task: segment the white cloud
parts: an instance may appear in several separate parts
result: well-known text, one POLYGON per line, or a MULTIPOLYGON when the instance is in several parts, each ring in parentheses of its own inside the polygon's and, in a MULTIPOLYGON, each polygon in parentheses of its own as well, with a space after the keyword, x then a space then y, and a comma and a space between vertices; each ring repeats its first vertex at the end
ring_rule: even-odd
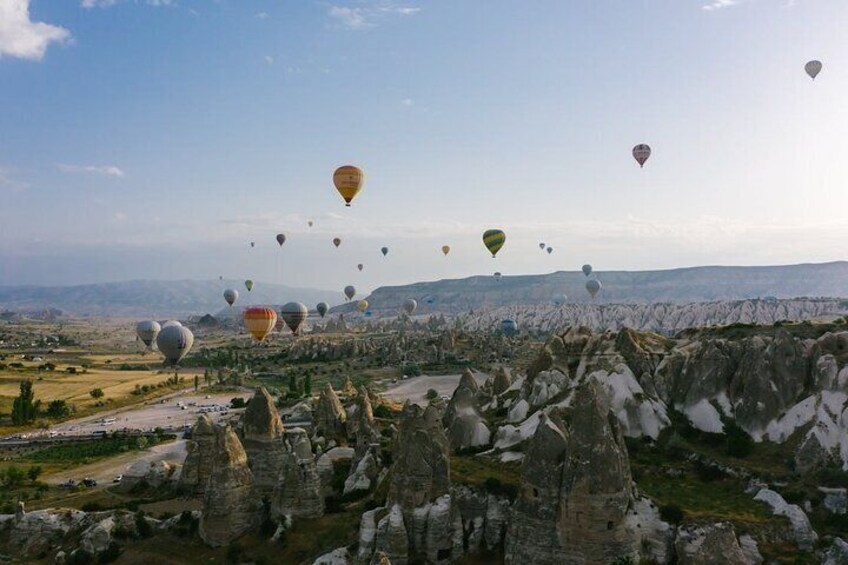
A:
POLYGON ((741 0, 715 0, 708 4, 703 5, 701 9, 708 11, 712 11, 721 9, 739 4, 741 0))
POLYGON ((1 0, 0 5, 0 59, 4 56, 38 61, 42 59, 50 43, 62 43, 68 41, 71 37, 70 32, 64 28, 40 22, 34 22, 30 19, 29 8, 29 0, 1 0))
POLYGON ((402 100, 401 100, 400 104, 404 107, 410 107, 414 106, 414 100, 410 99, 411 98, 407 98, 402 100))
POLYGON ((264 58, 265 62, 270 65, 274 63, 274 59, 272 56, 268 55, 267 54, 264 58))
MULTIPOLYGON (((107 8, 115 5, 125 0, 81 0, 81 7, 88 9, 99 7, 100 8, 107 8)), ((176 5, 176 0, 142 0, 145 4, 153 6, 172 6, 176 5)))
POLYGON ((61 172, 69 174, 92 174, 113 177, 122 177, 126 175, 123 170, 116 166, 110 165, 85 165, 63 164, 57 164, 57 167, 61 172))
POLYGON ((359 30, 376 26, 380 19, 390 16, 412 16, 419 12, 421 8, 396 4, 392 2, 366 2, 365 5, 356 7, 338 6, 331 6, 329 10, 329 16, 341 26, 348 29, 359 30))
POLYGON ((269 16, 270 15, 266 12, 260 12, 256 14, 256 17, 259 19, 267 19, 269 16))
POLYGON ((14 172, 9 169, 0 166, 0 189, 5 189, 14 192, 18 192, 29 187, 28 183, 19 180, 14 177, 14 172))

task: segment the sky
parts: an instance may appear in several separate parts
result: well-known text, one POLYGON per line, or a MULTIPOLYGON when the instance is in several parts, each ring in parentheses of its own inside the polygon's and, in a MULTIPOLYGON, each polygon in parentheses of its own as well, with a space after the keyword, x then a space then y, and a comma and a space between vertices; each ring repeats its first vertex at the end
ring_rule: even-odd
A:
POLYGON ((66 285, 134 279, 246 279, 333 290, 352 283, 365 291, 383 285, 502 272, 506 275, 573 270, 590 261, 597 271, 659 269, 699 265, 768 265, 848 259, 848 33, 848 3, 843 0, 606 0, 594 2, 469 0, 0 0, 0 284, 66 285), (334 168, 355 163, 367 173, 364 189, 348 209, 331 184, 334 168), (494 261, 482 246, 481 233, 489 227, 506 231, 507 242, 494 261), (635 143, 650 143, 653 154, 642 170, 630 155, 635 143), (803 71, 810 59, 821 59, 824 69, 814 82, 803 71), (289 238, 281 249, 273 238, 281 231, 289 238), (539 241, 554 248, 552 255, 538 250, 539 241))

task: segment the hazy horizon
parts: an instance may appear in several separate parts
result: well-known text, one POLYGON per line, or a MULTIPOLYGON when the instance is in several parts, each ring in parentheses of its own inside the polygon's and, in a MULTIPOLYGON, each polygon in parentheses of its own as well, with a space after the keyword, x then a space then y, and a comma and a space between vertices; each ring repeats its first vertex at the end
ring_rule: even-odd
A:
POLYGON ((531 4, 365 0, 341 2, 85 0, 62 2, 8 0, 0 10, 0 101, 7 110, 0 115, 0 283, 54 286, 136 279, 252 279, 299 287, 333 289, 352 283, 363 289, 500 272, 506 275, 572 271, 589 261, 598 271, 667 269, 706 265, 779 265, 843 260, 848 227, 838 213, 847 206, 848 45, 843 28, 848 5, 797 0, 669 0, 572 5, 551 0, 531 4), (348 209, 332 187, 332 170, 350 162, 366 170, 365 188, 348 209), (505 229, 508 242, 494 261, 479 239, 489 226, 505 229), (637 143, 650 143, 654 153, 642 170, 629 153, 637 143), (811 58, 824 62, 823 72, 812 82, 802 67, 811 58), (278 231, 289 237, 281 250, 273 239, 278 231), (555 248, 551 256, 537 249, 541 240, 555 248), (344 238, 339 250, 329 242, 335 235, 344 238))

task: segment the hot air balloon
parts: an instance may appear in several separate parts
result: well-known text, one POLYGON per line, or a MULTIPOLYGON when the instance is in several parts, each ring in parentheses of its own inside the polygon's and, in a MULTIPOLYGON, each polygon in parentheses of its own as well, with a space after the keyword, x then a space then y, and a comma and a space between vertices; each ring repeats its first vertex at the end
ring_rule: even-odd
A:
POLYGON ((255 247, 255 242, 250 242, 250 247, 253 248, 255 247))
POLYGON ((547 245, 543 242, 538 243, 540 250, 544 250, 546 246, 547 245))
POLYGON ((319 302, 316 307, 316 309, 319 314, 322 318, 325 316, 329 309, 328 303, 324 302, 319 302))
POLYGON ((308 223, 308 227, 313 227, 313 222, 312 220, 308 220, 307 225, 308 223))
POLYGON ((404 301, 403 308, 406 313, 411 316, 417 308, 417 302, 411 298, 404 301))
POLYGON ((443 245, 441 249, 444 255, 446 256, 449 254, 450 250, 451 249, 449 245, 443 245))
POLYGON ((167 363, 175 365, 189 352, 193 344, 194 336, 188 328, 181 326, 173 326, 163 327, 156 338, 156 342, 159 350, 164 356, 167 363))
POLYGON ((584 264, 581 269, 584 275, 588 277, 589 276, 590 276, 593 271, 593 267, 589 264, 584 264))
POLYGON ((149 348, 154 341, 161 330, 159 322, 149 320, 136 323, 136 332, 139 339, 149 348))
POLYGON ((388 254, 389 250, 389 248, 387 247, 382 247, 381 250, 382 255, 385 256, 388 254))
POLYGON ((632 153, 635 160, 639 163, 640 167, 643 167, 645 162, 647 161, 651 154, 651 148, 646 144, 638 144, 633 148, 632 153))
POLYGON ((276 241, 278 242, 279 246, 281 246, 285 243, 286 239, 286 238, 285 234, 280 233, 276 235, 276 241))
POLYGON ((358 308, 360 312, 365 312, 368 308, 369 304, 367 300, 363 299, 357 303, 357 308, 358 308))
POLYGON ((591 279, 586 282, 586 288, 593 300, 601 288, 601 283, 596 279, 591 279))
POLYGON ((502 273, 500 272, 495 272, 494 275, 495 280, 498 282, 500 281, 502 277, 502 273))
POLYGON ((553 300, 554 304, 558 306, 563 304, 567 301, 568 297, 564 294, 560 294, 555 296, 553 300))
POLYGON ((435 303, 435 297, 431 296, 427 296, 425 299, 425 303, 429 305, 431 305, 435 303))
POLYGON ((805 70, 808 75, 814 80, 821 71, 822 69, 822 63, 817 60, 811 60, 805 64, 805 70))
POLYGON ((349 285, 344 288, 344 293, 348 300, 350 300, 354 297, 356 293, 356 289, 353 285, 349 285))
POLYGON ((341 239, 337 237, 333 239, 332 242, 337 249, 339 247, 341 243, 341 239))
POLYGON ((249 279, 246 279, 244 283, 245 286, 249 293, 251 291, 254 285, 253 281, 249 279))
POLYGON ((504 245, 506 237, 504 232, 499 229, 489 229, 484 232, 483 237, 483 242, 486 248, 492 253, 492 257, 495 258, 497 253, 504 245))
POLYGON ((277 319, 277 314, 272 308, 255 306, 257 307, 250 307, 245 309, 243 315, 244 322, 249 331, 257 341, 261 341, 274 329, 277 319))
POLYGON ((223 296, 226 302, 231 306, 238 300, 239 295, 237 291, 233 289, 228 289, 224 291, 223 296))
POLYGON ((500 326, 501 332, 505 335, 510 336, 514 335, 517 331, 517 325, 515 321, 510 319, 506 319, 501 321, 500 326))
POLYGON ((547 253, 550 254, 552 253, 553 249, 553 248, 549 246, 549 247, 546 248, 547 253))
POLYGON ((219 280, 223 280, 223 276, 219 276, 219 280))
POLYGON ((297 334, 301 325, 308 315, 308 310, 306 306, 298 302, 289 302, 282 307, 281 314, 283 319, 293 334, 297 334))
POLYGON ((180 327, 182 326, 181 322, 180 322, 176 320, 169 320, 162 324, 161 328, 163 329, 167 327, 170 327, 175 326, 180 327))
POLYGON ((363 271, 364 265, 360 263, 360 264, 357 265, 357 268, 361 273, 362 269, 363 271))
POLYGON ((348 165, 337 168, 333 176, 333 181, 337 190, 345 201, 346 206, 350 206, 352 201, 361 190, 364 180, 364 174, 362 170, 355 166, 348 165))

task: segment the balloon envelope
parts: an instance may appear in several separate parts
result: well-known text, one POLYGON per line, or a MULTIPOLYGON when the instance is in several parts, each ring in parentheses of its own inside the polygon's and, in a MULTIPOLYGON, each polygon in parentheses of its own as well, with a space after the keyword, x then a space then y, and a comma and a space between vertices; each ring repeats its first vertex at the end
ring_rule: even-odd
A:
POLYGON ((251 248, 255 247, 255 242, 250 242, 250 244, 251 248))
POLYGON ((543 250, 545 249, 546 245, 544 242, 541 242, 538 244, 540 249, 543 250))
POLYGON ((500 272, 495 272, 494 275, 494 277, 496 281, 500 281, 502 277, 502 273, 500 272))
POLYGON ((341 243, 341 239, 337 237, 332 240, 332 241, 335 247, 339 247, 341 243))
POLYGON ((651 154, 651 149, 649 145, 645 144, 638 144, 633 148, 632 153, 635 160, 639 163, 640 167, 643 167, 645 162, 647 161, 651 154))
POLYGON ((564 304, 567 300, 567 296, 564 294, 560 294, 555 296, 553 301, 555 305, 559 306, 560 305, 564 304))
POLYGON ((319 314, 322 318, 325 316, 329 309, 328 303, 324 302, 319 302, 316 307, 316 309, 319 314))
POLYGON ((177 327, 182 326, 181 322, 180 322, 176 320, 170 320, 166 322, 161 326, 163 330, 165 327, 179 326, 177 327))
POLYGON ((350 165, 345 165, 336 169, 333 176, 333 181, 337 190, 344 200, 347 206, 350 206, 351 202, 361 190, 364 180, 364 174, 362 170, 357 167, 350 165))
POLYGON ((243 316, 244 322, 249 331, 256 340, 261 341, 274 329, 277 319, 277 314, 273 309, 265 307, 250 307, 244 310, 243 316))
POLYGON ((355 295, 356 294, 356 290, 354 286, 353 285, 349 285, 344 288, 344 293, 348 300, 352 299, 355 295))
POLYGON ((599 280, 591 279, 586 282, 586 288, 592 298, 595 298, 602 286, 599 280))
POLYGON ((494 258, 498 252, 504 245, 506 237, 504 232, 499 229, 489 229, 484 232, 483 237, 483 242, 486 248, 487 248, 494 258))
POLYGON ((546 250, 548 254, 551 254, 553 250, 553 248, 548 246, 546 250))
POLYGON ((357 308, 361 311, 359 312, 363 312, 368 309, 369 304, 367 300, 363 299, 364 300, 360 300, 357 304, 357 308))
POLYGON ((223 296, 226 302, 231 306, 238 300, 239 295, 237 291, 233 289, 228 289, 224 291, 223 296))
POLYGON ((310 228, 313 226, 313 221, 311 220, 310 219, 307 223, 310 228))
POLYGON ((244 281, 245 286, 249 293, 251 291, 254 285, 253 281, 249 279, 244 281))
POLYGON ((164 356, 167 363, 176 364, 189 352, 193 344, 194 337, 190 329, 181 326, 173 326, 163 327, 156 338, 156 342, 159 350, 164 356))
POLYGON ((382 255, 385 256, 387 255, 389 251, 388 247, 382 247, 381 250, 382 255))
POLYGON ((593 267, 589 264, 584 264, 581 269, 584 275, 587 276, 591 275, 593 271, 593 267))
POLYGON ((358 270, 361 271, 363 270, 364 266, 363 264, 358 264, 357 267, 358 270))
POLYGON ((417 302, 413 299, 408 299, 404 301, 403 308, 405 312, 409 315, 413 314, 417 308, 417 302))
POLYGON ((451 248, 447 245, 443 245, 441 249, 444 255, 447 256, 449 253, 451 248))
POLYGON ((153 342, 161 330, 160 324, 155 321, 149 320, 136 323, 136 331, 137 335, 146 346, 150 347, 153 342))
POLYGON ((281 247, 284 244, 286 240, 286 236, 281 233, 276 235, 276 240, 281 247))
POLYGON ((517 325, 515 321, 510 319, 506 319, 501 321, 500 326, 501 331, 506 335, 514 335, 517 331, 517 325))
POLYGON ((308 309, 304 304, 297 302, 289 302, 282 307, 281 314, 283 319, 293 334, 297 334, 301 325, 308 315, 308 309))
POLYGON ((811 60, 805 64, 805 70, 808 75, 815 81, 816 76, 821 72, 822 68, 822 63, 817 60, 811 60))

